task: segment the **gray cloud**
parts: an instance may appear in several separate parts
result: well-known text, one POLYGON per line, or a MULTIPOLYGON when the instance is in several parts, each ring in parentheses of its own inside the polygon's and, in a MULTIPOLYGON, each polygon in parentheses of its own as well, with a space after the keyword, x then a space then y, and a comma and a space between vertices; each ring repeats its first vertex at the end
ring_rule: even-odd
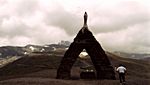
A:
POLYGON ((18 0, 15 7, 15 10, 19 16, 23 16, 27 15, 28 16, 33 15, 31 14, 38 10, 39 7, 38 2, 37 0, 19 0, 21 1, 18 0))
POLYGON ((2 37, 6 37, 11 38, 17 36, 21 36, 22 35, 26 36, 28 32, 28 29, 31 27, 29 27, 22 22, 17 20, 14 20, 14 18, 10 18, 3 20, 3 23, 1 25, 1 30, 0 28, 1 33, 0 36, 2 37))
POLYGON ((73 35, 77 33, 77 31, 83 26, 81 25, 83 22, 83 20, 78 16, 69 12, 65 11, 65 8, 64 10, 61 6, 60 8, 55 8, 57 9, 53 11, 48 13, 45 18, 45 22, 49 25, 56 26, 54 27, 59 27, 65 30, 67 34, 68 33, 69 35, 73 35))
POLYGON ((150 28, 150 22, 145 23, 139 24, 126 28, 128 29, 126 29, 120 30, 116 32, 101 33, 97 35, 97 38, 100 42, 101 40, 102 45, 107 49, 105 50, 117 51, 132 52, 145 53, 149 53, 150 40, 149 36, 150 36, 149 30, 150 32, 149 26, 150 28))
POLYGON ((71 40, 69 35, 68 34, 73 36, 80 28, 78 27, 80 23, 80 22, 76 21, 80 18, 74 14, 67 12, 59 3, 55 2, 50 3, 51 7, 56 7, 53 9, 54 8, 50 8, 50 10, 45 10, 45 5, 40 3, 40 1, 36 0, 25 0, 19 1, 21 0, 16 0, 13 2, 6 1, 5 4, 1 5, 1 7, 0 9, 3 9, 2 13, 0 16, 0 33, 1 31, 0 38, 2 41, 1 40, 0 44, 5 45, 6 42, 6 46, 7 45, 21 45, 30 43, 39 44, 43 44, 54 43, 58 42, 62 39, 67 40, 71 40), (71 25, 66 25, 69 23, 71 25), (5 42, 1 42, 4 41, 6 41, 5 42), (79 29, 74 29, 77 28, 79 29))
MULTIPOLYGON (((91 27, 95 33, 97 33, 102 32, 100 33, 109 32, 118 31, 119 30, 126 29, 131 26, 138 24, 143 23, 150 21, 150 18, 146 16, 143 15, 139 16, 135 16, 137 15, 133 16, 121 17, 114 17, 112 20, 111 17, 108 21, 111 23, 96 23, 98 24, 94 23, 95 24, 91 26, 91 27)), ((96 20, 99 21, 101 21, 101 19, 96 20)))
POLYGON ((139 5, 139 3, 134 4, 136 5, 130 4, 129 3, 131 2, 127 3, 126 3, 120 6, 116 5, 116 7, 114 8, 108 8, 104 10, 105 9, 98 9, 100 10, 96 13, 96 17, 94 17, 94 18, 91 22, 91 27, 95 33, 97 33, 102 32, 100 33, 107 32, 111 32, 120 30, 124 29, 128 29, 127 28, 134 25, 143 23, 148 22, 150 21, 150 13, 149 9, 145 8, 143 5, 139 5), (107 10, 109 11, 106 11, 107 10))
POLYGON ((64 1, 64 2, 57 0, 56 1, 50 0, 39 0, 0 0, 0 41, 0 45, 25 45, 30 43, 37 44, 44 44, 55 43, 63 39, 66 40, 73 40, 73 38, 83 25, 83 16, 85 8, 89 15, 88 22, 89 28, 93 33, 101 44, 106 50, 113 51, 137 52, 150 53, 150 48, 149 50, 150 42, 150 37, 149 39, 150 33, 150 14, 149 5, 144 1, 125 1, 127 0, 119 1, 114 1, 111 3, 100 1, 102 2, 96 1, 87 1, 87 4, 79 1, 74 0, 70 1, 72 5, 64 1), (78 3, 72 3, 76 1, 78 3))

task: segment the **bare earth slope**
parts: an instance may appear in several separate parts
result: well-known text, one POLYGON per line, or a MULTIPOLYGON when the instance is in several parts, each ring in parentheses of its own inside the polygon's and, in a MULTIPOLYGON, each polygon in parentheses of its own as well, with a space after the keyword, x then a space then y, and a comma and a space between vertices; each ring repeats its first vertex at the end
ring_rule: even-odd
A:
MULTIPOLYGON (((56 75, 57 68, 59 65, 62 57, 59 53, 59 55, 55 54, 51 55, 45 54, 42 54, 38 55, 26 56, 15 61, 7 65, 0 69, 0 85, 119 85, 119 81, 117 80, 83 80, 79 78, 80 72, 80 66, 82 62, 81 61, 77 61, 72 70, 72 80, 61 80, 55 79, 56 75)), ((115 55, 111 53, 107 53, 107 56, 108 54, 110 60, 114 67, 119 66, 117 65, 121 63, 124 64, 127 68, 128 69, 127 76, 127 85, 149 85, 150 83, 150 63, 142 60, 137 60, 125 58, 120 57, 115 55)), ((90 64, 89 60, 88 58, 85 62, 90 64)), ((117 72, 116 75, 118 78, 117 72)))

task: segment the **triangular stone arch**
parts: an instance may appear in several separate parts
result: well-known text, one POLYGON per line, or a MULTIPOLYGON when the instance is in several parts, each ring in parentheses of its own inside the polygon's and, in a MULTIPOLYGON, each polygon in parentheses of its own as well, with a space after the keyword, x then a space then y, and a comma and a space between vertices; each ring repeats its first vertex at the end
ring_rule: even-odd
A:
POLYGON ((115 79, 115 75, 113 67, 112 67, 110 62, 107 56, 101 46, 98 42, 93 35, 91 31, 90 32, 86 23, 87 21, 87 15, 85 11, 84 20, 84 25, 80 31, 79 31, 77 35, 74 39, 74 40, 71 44, 69 48, 64 55, 63 60, 62 58, 61 63, 57 71, 57 77, 55 78, 62 79, 70 79, 71 76, 70 72, 71 74, 71 69, 72 67, 79 55, 82 51, 84 49, 86 50, 89 55, 90 56, 95 68, 97 76, 97 79, 115 79))

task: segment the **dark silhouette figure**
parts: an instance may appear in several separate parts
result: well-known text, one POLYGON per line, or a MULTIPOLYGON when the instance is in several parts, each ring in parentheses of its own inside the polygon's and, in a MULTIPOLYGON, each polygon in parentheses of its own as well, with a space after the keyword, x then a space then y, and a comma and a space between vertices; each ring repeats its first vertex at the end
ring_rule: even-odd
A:
POLYGON ((117 69, 117 71, 119 74, 120 83, 123 83, 121 82, 125 83, 125 77, 126 69, 121 63, 117 69))
POLYGON ((71 69, 73 65, 78 57, 81 51, 82 53, 83 49, 85 49, 91 58, 92 61, 96 70, 97 79, 115 79, 115 75, 113 67, 112 67, 110 62, 107 56, 101 46, 98 42, 94 37, 91 31, 89 31, 87 24, 87 16, 88 16, 86 12, 85 11, 84 18, 84 24, 82 28, 78 33, 76 37, 74 38, 74 42, 72 43, 71 44, 69 48, 64 55, 64 56, 61 61, 61 63, 57 71, 57 77, 55 78, 60 79, 70 79, 71 77, 70 72, 71 74, 71 69))

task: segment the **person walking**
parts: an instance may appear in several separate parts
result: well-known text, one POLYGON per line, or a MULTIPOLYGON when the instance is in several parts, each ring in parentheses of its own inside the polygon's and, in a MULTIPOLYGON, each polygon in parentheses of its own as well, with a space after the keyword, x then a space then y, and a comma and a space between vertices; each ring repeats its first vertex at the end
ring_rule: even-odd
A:
POLYGON ((125 83, 125 77, 126 69, 121 63, 118 68, 116 70, 119 74, 120 83, 125 83))

